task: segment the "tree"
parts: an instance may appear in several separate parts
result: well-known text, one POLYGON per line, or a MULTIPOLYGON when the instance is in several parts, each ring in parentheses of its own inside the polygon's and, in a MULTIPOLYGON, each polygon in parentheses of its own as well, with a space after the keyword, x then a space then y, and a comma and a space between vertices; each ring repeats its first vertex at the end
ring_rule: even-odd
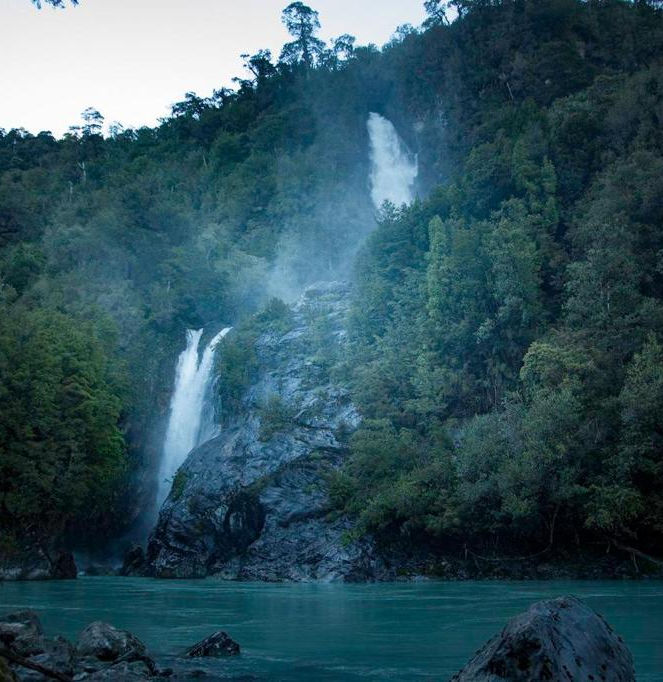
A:
POLYGON ((0 306, 3 324, 0 330, 0 516, 0 535, 7 533, 46 541, 62 532, 70 523, 96 521, 109 512, 118 484, 127 464, 125 444, 119 425, 121 413, 121 386, 116 364, 111 361, 89 324, 57 312, 40 310, 32 311, 0 306))
POLYGON ((267 49, 262 49, 253 55, 246 54, 242 54, 241 57, 244 61, 244 67, 254 75, 255 79, 255 84, 259 85, 278 72, 272 63, 272 58, 271 51, 267 49))
POLYGON ((356 38, 349 34, 344 34, 333 40, 333 45, 332 50, 337 58, 347 59, 354 53, 356 38))
MULTIPOLYGON (((46 4, 50 5, 55 8, 64 8, 66 5, 66 0, 31 0, 34 5, 39 9, 41 9, 43 1, 46 4)), ((70 3, 74 6, 79 5, 79 0, 70 0, 70 3)))
POLYGON ((315 36, 320 27, 318 12, 300 2, 293 2, 282 12, 282 21, 290 34, 296 39, 284 45, 280 56, 281 60, 289 64, 295 64, 302 61, 308 68, 314 66, 324 51, 325 47, 324 42, 315 36))
POLYGON ((444 0, 427 0, 424 3, 424 8, 428 16, 427 20, 424 23, 426 27, 439 24, 448 24, 449 22, 447 15, 447 11, 449 3, 444 0))
POLYGON ((83 136, 99 135, 101 134, 104 121, 104 116, 98 111, 92 107, 88 107, 81 114, 84 124, 82 127, 83 136))

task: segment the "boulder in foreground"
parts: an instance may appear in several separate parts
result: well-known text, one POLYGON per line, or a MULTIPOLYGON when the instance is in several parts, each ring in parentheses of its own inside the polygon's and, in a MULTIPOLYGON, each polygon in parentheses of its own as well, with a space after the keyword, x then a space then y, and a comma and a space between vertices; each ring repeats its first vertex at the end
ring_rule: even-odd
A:
POLYGON ((501 633, 484 645, 462 671, 452 677, 452 682, 531 682, 542 680, 559 681, 594 680, 604 682, 636 682, 632 657, 624 642, 611 628, 601 616, 575 597, 566 596, 560 598, 538 602, 509 622, 501 633))
POLYGON ((205 639, 191 647, 183 655, 187 657, 226 657, 240 654, 240 646, 226 633, 221 631, 217 631, 205 639))
POLYGON ((146 647, 139 639, 129 632, 118 629, 106 623, 96 621, 87 626, 80 634, 76 645, 77 653, 80 657, 92 657, 102 661, 114 661, 121 658, 125 660, 139 660, 146 656, 146 647))

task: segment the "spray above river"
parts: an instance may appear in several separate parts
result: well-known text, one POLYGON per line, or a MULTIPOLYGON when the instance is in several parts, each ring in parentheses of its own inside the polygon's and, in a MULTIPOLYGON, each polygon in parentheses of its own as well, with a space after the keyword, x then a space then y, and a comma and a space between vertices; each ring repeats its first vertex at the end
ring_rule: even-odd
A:
POLYGON ((418 172, 416 156, 410 153, 391 122, 377 113, 370 113, 367 122, 370 141, 370 155, 371 169, 370 173, 371 197, 376 208, 380 208, 384 202, 388 201, 397 206, 411 203, 414 197, 414 185, 418 172))
MULTIPOLYGON (((213 358, 216 346, 231 329, 225 328, 215 336, 200 355, 199 348, 203 330, 187 330, 187 346, 178 359, 174 390, 171 401, 169 418, 158 479, 157 507, 161 506, 168 494, 174 476, 192 449, 218 434, 211 403, 213 358)), ((418 171, 416 156, 409 151, 391 122, 377 113, 370 113, 367 122, 370 141, 370 176, 371 198, 376 208, 380 208, 384 202, 388 201, 397 206, 410 203, 414 197, 414 186, 418 171)))
POLYGON ((215 435, 211 419, 204 419, 205 415, 212 412, 205 404, 210 398, 213 361, 216 347, 232 328, 225 328, 210 341, 200 357, 199 348, 203 330, 187 330, 187 346, 179 357, 176 370, 174 391, 171 400, 169 417, 158 480, 157 508, 161 506, 170 489, 173 477, 192 449, 215 435))

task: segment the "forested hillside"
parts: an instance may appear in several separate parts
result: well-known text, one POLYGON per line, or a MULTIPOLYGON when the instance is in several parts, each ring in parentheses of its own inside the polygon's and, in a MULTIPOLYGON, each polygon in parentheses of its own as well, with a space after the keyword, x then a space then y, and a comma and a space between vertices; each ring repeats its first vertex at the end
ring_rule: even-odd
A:
POLYGON ((338 503, 358 515, 360 528, 408 537, 498 557, 544 552, 554 547, 627 546, 656 554, 663 529, 663 346, 663 264, 661 15, 643 3, 471 3, 466 17, 450 26, 437 26, 403 44, 415 63, 427 64, 441 93, 439 106, 458 162, 449 180, 409 210, 387 209, 357 263, 358 288, 351 328, 356 353, 349 371, 360 407, 369 420, 353 439, 353 461, 335 483, 338 503))
MULTIPOLYGON (((663 17, 655 2, 612 0, 457 0, 458 18, 449 24, 442 3, 432 0, 425 28, 401 27, 386 47, 357 47, 349 34, 326 45, 317 38, 317 13, 297 2, 283 16, 293 38, 277 60, 265 51, 246 57, 246 77, 204 99, 191 92, 158 127, 102 132, 103 116, 91 108, 65 137, 0 130, 0 530, 3 548, 66 537, 88 546, 125 531, 149 500, 175 361, 188 327, 222 328, 252 313, 273 297, 291 300, 314 280, 348 278, 355 283, 349 333, 353 353, 329 370, 349 387, 366 421, 350 441, 350 463, 333 478, 334 504, 356 518, 356 534, 375 533, 386 540, 494 554, 534 553, 556 547, 614 543, 654 555, 663 533, 663 229, 663 17), (372 110, 386 115, 419 158, 419 200, 409 208, 384 205, 376 226, 369 194, 366 118, 372 110)), ((220 362, 240 380, 251 353, 231 345, 220 362)))

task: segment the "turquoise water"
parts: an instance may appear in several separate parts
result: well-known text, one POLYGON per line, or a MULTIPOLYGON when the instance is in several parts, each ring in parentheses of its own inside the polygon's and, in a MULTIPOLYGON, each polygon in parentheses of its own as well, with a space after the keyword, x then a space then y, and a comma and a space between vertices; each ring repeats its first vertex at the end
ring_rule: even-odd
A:
POLYGON ((174 664, 178 652, 217 629, 224 629, 242 645, 242 656, 229 660, 196 662, 195 667, 207 670, 215 679, 238 678, 291 681, 393 680, 397 681, 444 680, 460 669, 477 648, 502 628, 507 620, 537 600, 573 593, 604 615, 633 651, 639 682, 663 681, 663 582, 435 582, 353 585, 308 585, 235 583, 210 580, 173 582, 123 578, 84 578, 76 581, 0 584, 0 612, 27 607, 37 609, 49 634, 62 634, 72 639, 91 620, 104 620, 138 635, 162 664, 174 664))

